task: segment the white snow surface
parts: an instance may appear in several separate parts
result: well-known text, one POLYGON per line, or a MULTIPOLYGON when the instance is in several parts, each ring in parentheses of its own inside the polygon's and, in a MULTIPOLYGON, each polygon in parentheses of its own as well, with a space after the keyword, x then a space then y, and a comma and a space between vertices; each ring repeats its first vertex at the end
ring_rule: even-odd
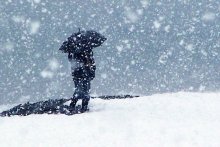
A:
MULTIPOLYGON (((0 146, 5 147, 87 147, 171 147, 220 147, 220 93, 198 93, 178 92, 180 93, 163 94, 159 94, 131 99, 118 99, 112 100, 92 99, 90 105, 90 112, 71 116, 61 115, 32 115, 24 117, 15 116, 13 117, 0 117, 0 146)), ((1 106, 0 110, 6 109, 10 106, 1 106)))

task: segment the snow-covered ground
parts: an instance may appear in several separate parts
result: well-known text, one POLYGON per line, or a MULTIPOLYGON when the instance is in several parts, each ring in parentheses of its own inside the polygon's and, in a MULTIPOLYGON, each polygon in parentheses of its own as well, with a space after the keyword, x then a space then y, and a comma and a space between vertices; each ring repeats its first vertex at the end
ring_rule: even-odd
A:
MULTIPOLYGON (((153 147, 220 147, 220 93, 192 93, 178 92, 180 93, 166 94, 160 94, 132 99, 119 99, 111 100, 93 99, 91 102, 91 111, 88 113, 71 116, 59 115, 34 115, 23 117, 16 116, 0 118, 0 146, 3 147, 153 147)), ((7 107, 0 106, 0 110, 6 109, 7 107)))

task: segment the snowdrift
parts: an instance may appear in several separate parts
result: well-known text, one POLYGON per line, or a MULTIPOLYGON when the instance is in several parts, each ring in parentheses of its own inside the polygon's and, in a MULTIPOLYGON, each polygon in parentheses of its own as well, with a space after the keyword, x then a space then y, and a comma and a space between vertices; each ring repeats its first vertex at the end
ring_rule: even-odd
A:
MULTIPOLYGON (((37 114, 24 117, 17 116, 9 117, 0 117, 0 146, 3 147, 59 147, 83 147, 87 146, 92 147, 144 147, 146 146, 161 147, 165 146, 170 147, 198 147, 205 147, 209 146, 216 147, 220 147, 220 142, 219 138, 220 134, 220 93, 189 93, 179 92, 181 93, 165 94, 161 94, 130 99, 114 99, 110 100, 96 99, 92 99, 90 105, 90 112, 71 116, 61 115, 50 115, 46 114, 40 115, 37 114)), ((9 109, 11 107, 5 106, 0 106, 0 111, 9 109)))

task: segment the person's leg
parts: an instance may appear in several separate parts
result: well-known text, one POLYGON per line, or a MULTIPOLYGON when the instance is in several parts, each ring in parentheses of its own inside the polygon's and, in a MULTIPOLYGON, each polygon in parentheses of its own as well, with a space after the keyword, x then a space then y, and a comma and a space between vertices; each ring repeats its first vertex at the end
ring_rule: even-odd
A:
POLYGON ((83 112, 87 111, 88 107, 88 105, 90 98, 89 92, 90 90, 90 80, 84 80, 83 83, 83 93, 84 95, 82 99, 82 107, 81 112, 83 112))
POLYGON ((80 81, 79 79, 74 79, 75 90, 73 96, 71 100, 73 101, 70 103, 70 107, 73 109, 75 109, 76 104, 80 96, 80 90, 81 92, 80 88, 81 90, 80 81))

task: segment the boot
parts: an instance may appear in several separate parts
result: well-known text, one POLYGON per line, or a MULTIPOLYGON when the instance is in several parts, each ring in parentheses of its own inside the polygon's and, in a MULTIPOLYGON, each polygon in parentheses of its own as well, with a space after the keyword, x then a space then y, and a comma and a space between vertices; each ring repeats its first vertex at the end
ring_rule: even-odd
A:
POLYGON ((70 112, 74 112, 76 108, 76 104, 78 100, 78 99, 73 98, 71 103, 70 104, 70 112))
POLYGON ((86 111, 88 111, 88 106, 89 100, 87 99, 82 99, 82 107, 80 112, 83 113, 86 111))

